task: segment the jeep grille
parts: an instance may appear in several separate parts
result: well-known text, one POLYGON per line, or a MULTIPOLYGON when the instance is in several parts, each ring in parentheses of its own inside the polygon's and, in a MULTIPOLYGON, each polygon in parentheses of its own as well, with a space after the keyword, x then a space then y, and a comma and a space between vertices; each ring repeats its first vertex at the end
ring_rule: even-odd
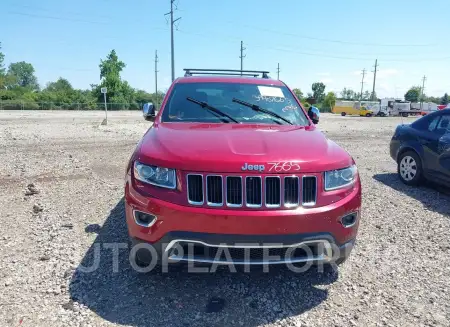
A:
POLYGON ((203 205, 214 207, 221 207, 274 208, 284 207, 287 208, 294 208, 300 205, 305 206, 315 206, 317 198, 317 180, 316 176, 305 176, 301 177, 295 176, 238 176, 226 175, 189 173, 187 176, 187 195, 189 204, 198 206, 203 205))

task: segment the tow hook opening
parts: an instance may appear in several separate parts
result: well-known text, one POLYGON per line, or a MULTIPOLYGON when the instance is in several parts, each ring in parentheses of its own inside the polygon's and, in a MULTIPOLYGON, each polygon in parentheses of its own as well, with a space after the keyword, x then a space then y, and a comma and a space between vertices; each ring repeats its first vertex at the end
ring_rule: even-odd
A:
POLYGON ((358 217, 358 213, 357 212, 354 212, 347 214, 341 218, 341 222, 342 224, 345 228, 349 228, 355 225, 357 221, 358 217))
POLYGON ((155 215, 148 213, 143 212, 136 210, 134 210, 134 217, 136 224, 137 224, 143 227, 150 227, 156 222, 157 218, 155 215))

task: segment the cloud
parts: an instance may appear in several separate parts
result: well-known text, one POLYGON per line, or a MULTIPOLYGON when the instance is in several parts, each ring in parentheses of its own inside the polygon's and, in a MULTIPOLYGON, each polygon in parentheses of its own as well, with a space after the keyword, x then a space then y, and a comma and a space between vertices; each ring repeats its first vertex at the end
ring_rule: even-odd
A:
POLYGON ((332 84, 333 82, 334 81, 330 78, 322 78, 320 81, 325 84, 332 84))
POLYGON ((317 73, 317 76, 322 76, 327 77, 331 75, 329 72, 323 72, 321 73, 317 73))

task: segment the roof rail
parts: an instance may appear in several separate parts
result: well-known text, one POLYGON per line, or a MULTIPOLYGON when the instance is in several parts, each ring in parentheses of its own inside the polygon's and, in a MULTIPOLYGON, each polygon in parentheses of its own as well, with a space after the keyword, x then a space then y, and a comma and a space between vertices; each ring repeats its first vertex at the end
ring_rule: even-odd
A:
POLYGON ((263 78, 270 78, 268 75, 268 71, 245 70, 220 69, 184 69, 185 73, 185 77, 189 76, 198 75, 221 75, 244 76, 250 76, 257 77, 261 74, 262 79, 263 78))

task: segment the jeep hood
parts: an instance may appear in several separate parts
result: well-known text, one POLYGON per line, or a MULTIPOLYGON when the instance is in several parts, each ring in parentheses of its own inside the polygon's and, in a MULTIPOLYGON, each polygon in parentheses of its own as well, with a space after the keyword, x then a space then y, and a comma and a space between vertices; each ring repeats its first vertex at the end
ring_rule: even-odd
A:
MULTIPOLYGON (((187 171, 237 173, 241 172, 243 164, 254 165, 264 165, 264 173, 271 173, 275 170, 270 171, 271 163, 286 162, 294 162, 300 165, 298 173, 315 172, 344 168, 352 164, 353 160, 348 153, 331 140, 327 139, 323 133, 314 126, 303 127, 284 125, 276 126, 270 125, 213 124, 197 123, 165 123, 154 125, 148 130, 139 144, 134 158, 144 163, 187 171)), ((257 171, 245 173, 262 173, 257 171)))

